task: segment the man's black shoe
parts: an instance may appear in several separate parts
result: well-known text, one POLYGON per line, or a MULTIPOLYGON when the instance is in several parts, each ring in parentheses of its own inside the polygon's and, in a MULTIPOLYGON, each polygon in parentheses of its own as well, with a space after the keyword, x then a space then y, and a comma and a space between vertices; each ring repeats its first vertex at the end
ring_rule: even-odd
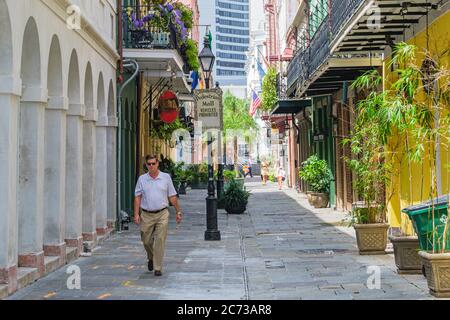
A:
POLYGON ((153 271, 153 262, 154 261, 150 260, 148 262, 148 269, 149 271, 153 271))
POLYGON ((162 276, 162 272, 158 270, 155 270, 154 273, 155 276, 162 276))

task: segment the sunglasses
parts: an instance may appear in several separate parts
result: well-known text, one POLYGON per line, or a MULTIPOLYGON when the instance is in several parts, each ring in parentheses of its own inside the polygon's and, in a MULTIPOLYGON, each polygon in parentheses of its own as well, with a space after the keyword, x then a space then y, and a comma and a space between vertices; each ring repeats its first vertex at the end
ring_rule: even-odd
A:
POLYGON ((158 163, 156 162, 148 162, 147 165, 150 166, 154 166, 158 163))

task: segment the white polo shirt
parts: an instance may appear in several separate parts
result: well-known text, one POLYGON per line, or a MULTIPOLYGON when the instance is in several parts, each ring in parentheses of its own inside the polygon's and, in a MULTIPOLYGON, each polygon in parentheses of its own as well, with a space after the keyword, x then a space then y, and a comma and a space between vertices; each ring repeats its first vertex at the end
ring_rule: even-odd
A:
POLYGON ((155 179, 151 177, 149 173, 140 176, 137 182, 135 190, 135 196, 139 196, 142 195, 141 202, 141 208, 148 211, 156 211, 160 210, 169 206, 168 198, 177 195, 177 193, 175 189, 170 175, 163 172, 159 172, 159 175, 155 179))

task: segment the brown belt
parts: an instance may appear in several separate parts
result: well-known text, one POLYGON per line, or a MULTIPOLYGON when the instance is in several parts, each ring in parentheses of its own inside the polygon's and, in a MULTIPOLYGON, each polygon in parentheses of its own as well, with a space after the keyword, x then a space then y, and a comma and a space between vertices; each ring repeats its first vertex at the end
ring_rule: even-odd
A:
POLYGON ((142 211, 146 213, 155 214, 159 213, 169 208, 165 207, 165 208, 155 211, 149 211, 141 208, 142 211))

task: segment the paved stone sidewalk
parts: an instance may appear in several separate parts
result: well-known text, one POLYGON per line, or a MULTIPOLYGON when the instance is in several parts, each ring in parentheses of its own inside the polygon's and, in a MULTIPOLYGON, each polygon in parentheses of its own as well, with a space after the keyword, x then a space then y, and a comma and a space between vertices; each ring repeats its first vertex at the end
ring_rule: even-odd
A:
POLYGON ((72 263, 81 268, 81 290, 67 290, 67 266, 12 295, 10 299, 212 299, 430 299, 425 278, 420 275, 397 275, 393 255, 375 256, 358 256, 352 227, 339 226, 344 215, 327 209, 315 210, 308 205, 305 197, 292 190, 278 191, 274 184, 264 186, 256 179, 247 181, 247 186, 252 192, 247 215, 233 216, 219 210, 219 226, 222 236, 222 242, 207 242, 203 241, 206 222, 205 209, 206 191, 189 190, 188 195, 180 197, 185 219, 177 231, 173 215, 171 215, 163 276, 157 277, 147 271, 145 253, 140 242, 139 230, 132 225, 130 231, 116 234, 93 253, 93 257, 81 258, 72 263), (366 285, 369 275, 366 268, 371 266, 379 266, 381 271, 381 289, 369 290, 366 285))

